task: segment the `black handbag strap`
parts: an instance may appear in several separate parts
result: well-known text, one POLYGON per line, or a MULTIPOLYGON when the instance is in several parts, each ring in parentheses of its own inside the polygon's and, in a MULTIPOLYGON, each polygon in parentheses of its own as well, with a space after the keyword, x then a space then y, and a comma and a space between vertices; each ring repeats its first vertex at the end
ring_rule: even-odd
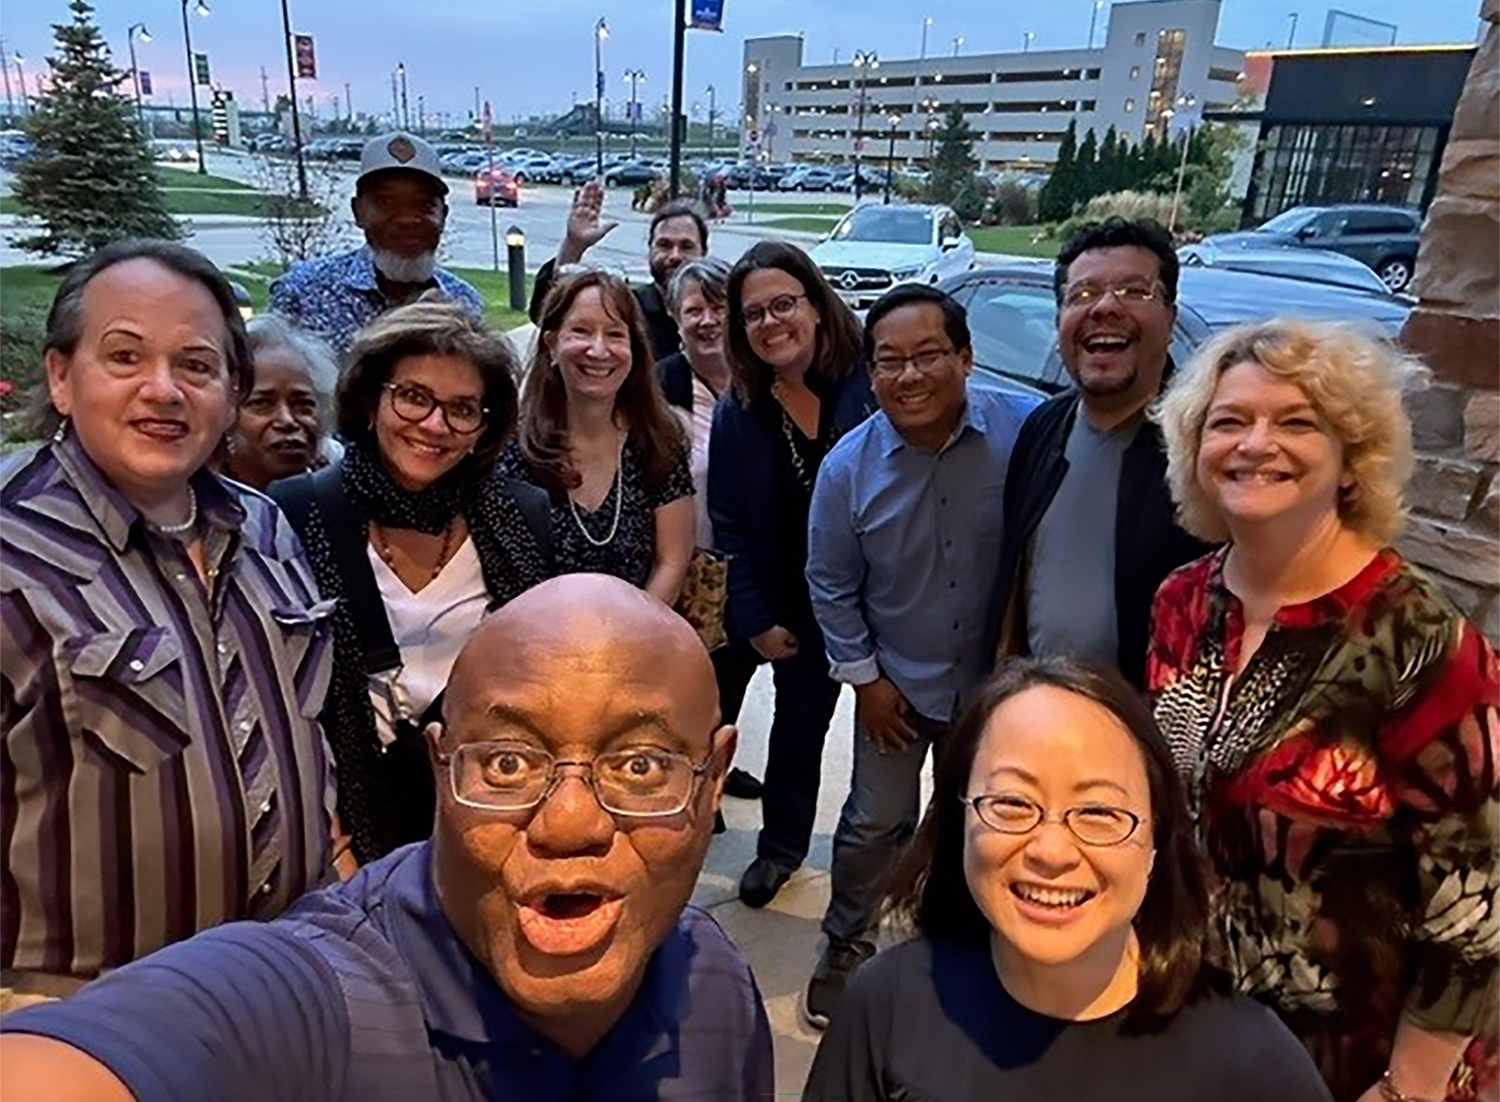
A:
POLYGON ((367 673, 379 673, 401 666, 401 659, 366 551, 366 526, 349 509, 344 496, 341 466, 329 465, 311 475, 311 488, 343 587, 343 598, 348 604, 362 652, 367 673))

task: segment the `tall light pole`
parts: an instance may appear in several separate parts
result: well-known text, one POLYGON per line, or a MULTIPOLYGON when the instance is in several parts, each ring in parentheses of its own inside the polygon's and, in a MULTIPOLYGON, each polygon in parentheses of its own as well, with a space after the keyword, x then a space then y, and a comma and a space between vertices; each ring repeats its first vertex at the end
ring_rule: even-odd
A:
POLYGON ((594 28, 594 55, 596 75, 595 85, 596 161, 596 172, 601 181, 603 176, 603 99, 605 78, 602 63, 602 43, 608 35, 608 28, 605 18, 601 15, 594 28))
POLYGON ((300 200, 304 202, 308 201, 308 194, 300 116, 297 103, 296 76, 293 53, 293 43, 289 13, 288 0, 282 0, 281 4, 283 23, 284 45, 287 65, 289 98, 292 115, 294 152, 296 161, 299 195, 300 200))
POLYGON ((1098 17, 1103 4, 1103 0, 1095 0, 1092 7, 1091 19, 1088 43, 1088 48, 1093 49, 1098 17))
POLYGON ((959 56, 960 50, 964 42, 964 38, 961 36, 956 36, 953 40, 953 55, 955 58, 959 56))
POLYGON ((9 76, 9 66, 5 58, 4 51, 3 39, 0 39, 0 78, 3 82, 4 91, 6 102, 6 111, 7 125, 11 125, 10 120, 14 118, 15 112, 13 99, 9 76))
POLYGON ((927 48, 927 40, 928 32, 933 23, 933 17, 927 16, 922 20, 921 39, 921 45, 919 57, 919 62, 925 61, 927 48))
POLYGON ((406 70, 403 62, 398 62, 397 73, 399 81, 400 95, 400 125, 403 130, 410 131, 411 128, 406 70))
POLYGON ((24 56, 18 52, 13 52, 13 58, 19 82, 23 116, 29 116, 31 112, 25 78, 24 66, 25 60, 24 56))
POLYGON ((892 181, 894 174, 894 145, 896 138, 896 127, 900 121, 900 115, 893 113, 886 117, 889 125, 889 137, 887 167, 884 191, 884 204, 889 205, 891 198, 892 181))
POLYGON ((142 42, 148 43, 152 40, 145 23, 134 23, 127 29, 127 38, 131 67, 134 95, 137 108, 138 125, 143 135, 145 131, 145 124, 138 67, 135 50, 135 40, 138 32, 142 42))
POLYGON ((863 127, 868 73, 879 66, 878 55, 873 51, 855 51, 852 62, 859 78, 859 88, 857 112, 857 120, 853 146, 854 158, 854 174, 853 187, 856 203, 861 198, 863 189, 860 168, 863 140, 863 127))
POLYGON ((1299 20, 1299 13, 1294 11, 1289 14, 1289 29, 1287 46, 1288 50, 1293 48, 1299 20))
MULTIPOLYGON (((1169 226, 1169 232, 1175 232, 1181 197, 1185 181, 1185 174, 1193 131, 1194 121, 1192 115, 1188 113, 1183 148, 1172 204, 1169 226)), ((1189 92, 1178 97, 1175 104, 1184 112, 1190 112, 1197 102, 1196 96, 1189 92)), ((1168 117, 1169 127, 1172 108, 1162 113, 1168 117)))
POLYGON ((1032 41, 1035 36, 1035 32, 1028 30, 1023 33, 1023 53, 1028 52, 1031 46, 1032 41))
POLYGON ((637 111, 637 87, 639 82, 645 81, 647 75, 643 69, 627 69, 624 74, 624 79, 628 81, 631 87, 630 102, 628 117, 631 125, 630 140, 630 158, 635 159, 637 150, 636 146, 637 138, 636 133, 637 111))
MULTIPOLYGON (((187 50, 187 95, 192 102, 192 142, 198 149, 198 175, 208 175, 208 167, 202 159, 202 125, 198 120, 198 73, 193 72, 192 61, 192 28, 187 22, 187 5, 190 0, 183 0, 183 44, 187 50)), ((208 15, 208 4, 202 0, 198 1, 192 11, 201 15, 208 15)))
POLYGON ((713 152, 715 117, 716 113, 715 100, 715 87, 710 83, 707 87, 707 93, 709 101, 708 118, 708 159, 712 162, 713 152))

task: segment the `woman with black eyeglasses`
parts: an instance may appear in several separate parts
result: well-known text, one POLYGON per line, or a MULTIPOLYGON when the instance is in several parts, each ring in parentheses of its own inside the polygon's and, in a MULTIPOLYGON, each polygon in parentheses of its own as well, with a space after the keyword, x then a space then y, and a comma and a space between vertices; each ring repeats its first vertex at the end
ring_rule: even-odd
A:
POLYGON ((433 782, 420 727, 445 685, 456 655, 486 614, 551 574, 551 530, 545 494, 496 473, 496 457, 514 432, 518 407, 515 360, 508 342, 453 303, 425 300, 384 313, 357 335, 337 397, 338 429, 349 445, 341 462, 321 472, 275 483, 270 491, 299 531, 324 597, 337 597, 334 671, 321 721, 336 759, 339 813, 360 864, 430 834, 434 809, 433 782))
POLYGON ((763 824, 754 861, 742 876, 739 897, 752 908, 768 904, 806 857, 815 815, 823 745, 841 687, 829 678, 823 638, 814 617, 805 574, 809 509, 818 468, 833 443, 877 408, 866 370, 857 370, 861 341, 860 324, 803 251, 784 242, 762 241, 747 251, 730 273, 728 344, 734 393, 717 404, 710 438, 709 508, 716 544, 730 559, 726 628, 732 642, 747 642, 761 658, 773 663, 776 697, 763 791, 763 824))
POLYGON ((890 911, 916 935, 866 963, 842 996, 814 1061, 804 1095, 806 1102, 886 1102, 923 1097, 948 1102, 1214 1100, 1218 1102, 1330 1102, 1330 1096, 1306 1051, 1272 1011, 1247 997, 1228 995, 1225 979, 1203 966, 1208 893, 1173 758, 1143 699, 1117 673, 1094 670, 1068 659, 1015 659, 983 687, 944 749, 929 808, 887 891, 890 911))

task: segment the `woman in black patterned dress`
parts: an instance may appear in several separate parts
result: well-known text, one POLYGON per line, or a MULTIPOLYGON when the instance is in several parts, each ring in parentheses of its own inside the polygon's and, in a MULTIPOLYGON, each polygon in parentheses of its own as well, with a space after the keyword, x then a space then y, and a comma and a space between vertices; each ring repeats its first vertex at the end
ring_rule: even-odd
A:
POLYGON ((670 606, 679 596, 691 555, 695 532, 687 438, 662 397, 634 295, 623 281, 599 270, 586 270, 558 280, 544 301, 533 357, 524 387, 519 437, 501 459, 504 472, 544 488, 551 496, 558 573, 589 572, 612 574, 637 585, 670 606))

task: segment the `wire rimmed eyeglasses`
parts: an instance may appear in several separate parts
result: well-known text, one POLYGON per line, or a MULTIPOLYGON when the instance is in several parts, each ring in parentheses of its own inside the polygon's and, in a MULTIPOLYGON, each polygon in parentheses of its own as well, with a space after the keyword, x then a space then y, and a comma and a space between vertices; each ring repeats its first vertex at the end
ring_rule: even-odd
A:
POLYGON ((1055 815, 1028 798, 1013 794, 983 794, 978 796, 960 797, 960 802, 973 810, 984 825, 997 832, 1013 835, 1029 834, 1045 822, 1058 821, 1082 844, 1095 847, 1106 847, 1122 844, 1132 836, 1143 819, 1129 810, 1106 804, 1091 803, 1070 807, 1055 815))
POLYGON ((665 817, 681 813, 693 799, 700 781, 712 766, 712 755, 699 763, 682 754, 653 746, 629 747, 599 755, 590 761, 560 761, 537 746, 510 742, 464 743, 448 753, 439 753, 437 760, 448 769, 453 796, 461 805, 489 811, 517 812, 535 809, 553 794, 566 768, 580 771, 603 810, 622 817, 665 817))

